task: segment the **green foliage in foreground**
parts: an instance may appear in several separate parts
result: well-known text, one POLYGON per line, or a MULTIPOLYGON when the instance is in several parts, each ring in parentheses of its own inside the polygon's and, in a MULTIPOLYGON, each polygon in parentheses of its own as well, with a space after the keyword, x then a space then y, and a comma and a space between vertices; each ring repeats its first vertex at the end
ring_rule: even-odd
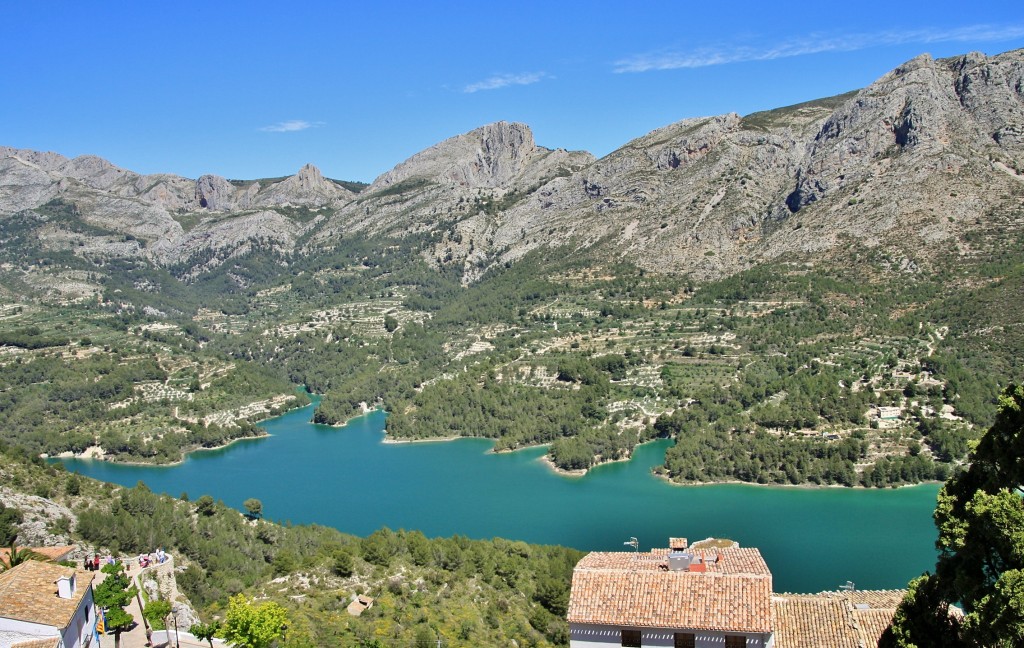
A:
POLYGON ((275 602, 269 601, 257 604, 250 601, 240 594, 229 599, 221 634, 229 643, 240 648, 267 648, 282 636, 287 626, 288 619, 286 610, 275 602))
POLYGON ((62 466, 27 457, 23 451, 0 444, 0 469, 12 487, 24 492, 43 493, 74 509, 79 519, 75 539, 100 551, 131 555, 162 546, 176 557, 178 585, 208 621, 223 615, 232 596, 272 600, 287 612, 289 623, 284 642, 285 646, 382 645, 408 644, 428 631, 449 645, 566 645, 569 637, 565 614, 573 568, 583 553, 572 549, 499 539, 473 540, 464 537, 428 538, 416 531, 381 529, 362 539, 320 526, 282 526, 262 520, 252 520, 206 495, 191 502, 153 493, 141 483, 133 488, 122 488, 67 473, 62 466), (357 593, 375 598, 375 605, 356 619, 343 612, 357 593), (78 495, 69 495, 67 483, 78 480, 78 495))
POLYGON ((887 645, 904 647, 961 646, 1016 647, 1024 643, 1024 501, 1021 496, 1024 485, 1024 387, 1010 385, 1000 399, 1000 408, 994 425, 981 439, 972 453, 970 467, 948 481, 940 492, 934 518, 940 534, 937 543, 940 553, 934 574, 926 574, 913 582, 895 617, 887 645), (962 621, 950 616, 950 605, 961 605, 965 614, 962 621))
POLYGON ((23 513, 18 509, 12 507, 8 507, 2 502, 0 502, 0 546, 7 546, 13 544, 17 536, 18 530, 17 525, 21 523, 24 519, 23 513))
POLYGON ((121 633, 129 629, 135 618, 125 610, 138 591, 121 569, 120 565, 108 564, 102 569, 108 576, 94 589, 94 600, 97 607, 106 608, 105 619, 105 632, 114 634, 115 640, 115 646, 119 646, 121 633))

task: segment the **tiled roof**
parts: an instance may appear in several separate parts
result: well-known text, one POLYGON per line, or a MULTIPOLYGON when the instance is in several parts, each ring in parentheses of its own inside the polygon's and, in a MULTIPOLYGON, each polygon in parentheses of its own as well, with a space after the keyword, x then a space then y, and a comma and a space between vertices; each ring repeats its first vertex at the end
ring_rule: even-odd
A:
POLYGON ((50 563, 30 560, 0 574, 0 617, 8 618, 60 628, 68 625, 93 580, 94 574, 85 571, 50 563), (76 589, 70 599, 62 599, 57 594, 57 579, 73 575, 76 577, 76 589))
POLYGON ((637 627, 670 628, 747 632, 772 632, 771 575, 757 549, 736 549, 706 551, 706 572, 668 571, 665 566, 668 550, 655 550, 648 554, 594 552, 583 558, 574 569, 568 614, 569 622, 637 627))
MULTIPOLYGON (((59 561, 64 559, 78 547, 72 545, 70 546, 40 547, 26 547, 32 552, 52 561, 59 561)), ((10 551, 10 547, 2 547, 0 550, 0 561, 7 562, 10 551)), ((17 547, 18 550, 27 548, 25 547, 17 547)))
POLYGON ((853 614, 862 646, 877 646, 882 634, 890 627, 896 608, 891 609, 883 609, 853 610, 853 614))
POLYGON ((773 599, 776 624, 776 648, 860 648, 859 638, 856 630, 852 625, 847 603, 837 597, 824 597, 812 595, 798 595, 796 596, 778 596, 773 599))
MULTIPOLYGON (((695 556, 703 558, 707 573, 761 576, 770 578, 771 574, 759 551, 752 548, 727 548, 692 552, 695 556)), ((616 552, 593 552, 584 557, 576 566, 576 570, 587 569, 616 569, 632 571, 663 571, 669 554, 669 549, 655 549, 648 553, 616 552)))
POLYGON ((818 594, 776 595, 772 601, 776 625, 776 648, 853 648, 877 646, 882 633, 889 627, 896 608, 905 592, 901 590, 869 590, 849 592, 826 592, 818 594))
POLYGON ((60 644, 60 636, 50 638, 34 639, 15 643, 11 645, 11 648, 57 648, 60 644))
POLYGON ((856 590, 849 592, 842 592, 842 595, 854 606, 867 604, 870 608, 887 609, 894 609, 900 604, 907 590, 856 590))

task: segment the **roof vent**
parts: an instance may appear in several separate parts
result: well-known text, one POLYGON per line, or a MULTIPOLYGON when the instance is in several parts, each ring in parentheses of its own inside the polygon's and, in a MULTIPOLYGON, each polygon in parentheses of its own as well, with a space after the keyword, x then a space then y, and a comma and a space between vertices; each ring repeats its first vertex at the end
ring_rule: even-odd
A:
POLYGON ((668 556, 668 569, 671 571, 688 571, 692 561, 696 558, 692 553, 682 552, 677 552, 673 551, 668 556))
POLYGON ((76 587, 76 579, 74 574, 67 576, 62 576, 56 580, 58 597, 62 599, 71 599, 75 593, 76 587))

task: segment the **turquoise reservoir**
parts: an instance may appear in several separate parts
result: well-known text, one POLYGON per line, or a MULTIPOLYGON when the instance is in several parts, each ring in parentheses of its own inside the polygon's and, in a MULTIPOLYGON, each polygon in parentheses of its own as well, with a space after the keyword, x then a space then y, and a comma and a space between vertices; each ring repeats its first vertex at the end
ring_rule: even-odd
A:
POLYGON ((772 571, 776 592, 812 592, 835 589, 850 579, 859 588, 898 588, 934 565, 936 533, 931 516, 939 486, 926 485, 897 489, 792 488, 741 485, 675 486, 651 475, 651 468, 661 463, 670 441, 656 441, 640 447, 630 461, 601 466, 581 478, 556 475, 541 460, 546 450, 538 447, 504 455, 491 453, 492 442, 480 439, 419 443, 383 444, 385 415, 376 411, 337 428, 311 424, 312 404, 261 424, 272 436, 238 442, 224 449, 192 453, 180 464, 168 467, 133 466, 86 460, 65 460, 66 468, 97 479, 129 486, 143 480, 153 491, 196 498, 206 493, 238 509, 248 497, 260 498, 268 519, 325 525, 363 536, 383 526, 420 530, 429 536, 501 537, 594 550, 623 550, 623 542, 636 535, 643 549, 666 546, 669 536, 687 537, 692 541, 711 536, 731 538, 760 549, 772 571))

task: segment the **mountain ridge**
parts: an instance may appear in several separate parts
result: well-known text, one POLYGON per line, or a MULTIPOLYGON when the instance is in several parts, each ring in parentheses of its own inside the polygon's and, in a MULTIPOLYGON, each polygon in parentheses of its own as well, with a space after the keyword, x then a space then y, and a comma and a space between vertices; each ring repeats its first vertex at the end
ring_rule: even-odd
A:
MULTIPOLYGON (((421 255, 435 266, 455 266, 468 284, 496 265, 516 262, 535 249, 590 250, 653 271, 685 274, 699 280, 721 277, 788 254, 829 254, 850 239, 875 247, 896 236, 925 258, 972 226, 971 220, 996 218, 1013 229, 1020 225, 1014 206, 1024 182, 1024 49, 989 57, 976 53, 936 61, 927 55, 915 57, 860 91, 740 117, 737 113, 688 119, 656 129, 597 160, 589 153, 537 147, 528 125, 499 121, 447 139, 403 160, 356 195, 307 164, 295 175, 272 181, 232 181, 210 174, 192 180, 170 174, 141 175, 88 155, 69 159, 55 153, 0 147, 0 221, 58 199, 70 203, 84 223, 136 241, 93 241, 70 251, 141 259, 162 268, 185 264, 198 255, 211 257, 185 275, 192 278, 229 260, 263 248, 280 259, 292 254, 315 255, 331 249, 339 236, 431 236, 421 255)), ((59 236, 48 239, 49 249, 61 249, 59 236)))

